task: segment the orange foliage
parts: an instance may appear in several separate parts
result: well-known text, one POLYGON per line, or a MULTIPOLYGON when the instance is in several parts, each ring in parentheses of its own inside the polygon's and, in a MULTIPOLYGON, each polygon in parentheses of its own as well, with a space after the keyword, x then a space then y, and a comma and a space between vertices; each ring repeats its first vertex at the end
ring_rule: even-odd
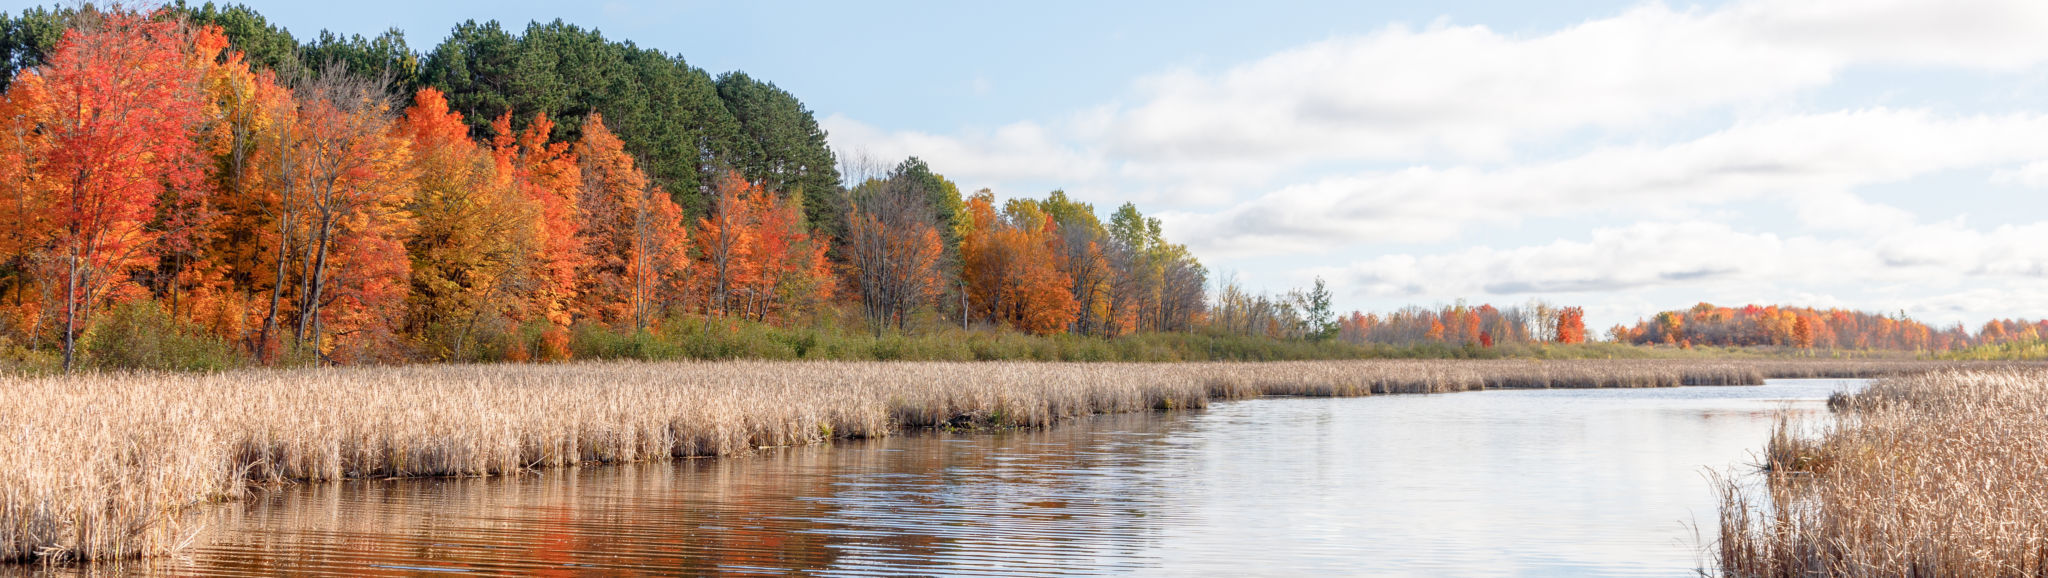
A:
POLYGON ((687 237, 679 209, 666 193, 650 186, 619 139, 606 128, 600 114, 592 113, 584 122, 583 137, 576 150, 585 180, 581 201, 587 215, 583 242, 592 252, 591 272, 585 278, 578 310, 594 314, 601 322, 627 325, 636 330, 652 324, 663 306, 674 298, 686 277, 688 265, 687 237))
POLYGON ((558 327, 567 327, 577 315, 590 316, 590 312, 571 311, 577 295, 578 274, 588 268, 592 260, 582 243, 581 224, 584 217, 580 205, 582 178, 579 165, 568 143, 550 143, 548 139, 554 125, 544 114, 537 114, 526 130, 514 135, 510 127, 510 111, 494 121, 494 153, 501 172, 510 175, 515 187, 538 207, 536 230, 541 234, 533 258, 539 283, 532 295, 531 305, 538 314, 558 327))
POLYGON ((1056 225, 1032 204, 1021 203, 1008 216, 998 216, 993 205, 993 195, 985 190, 970 198, 967 204, 970 231, 962 239, 961 253, 970 307, 976 316, 992 321, 1006 323, 1020 330, 1040 335, 1064 332, 1079 314, 1080 304, 1071 292, 1072 280, 1065 271, 1064 255, 1059 249, 1056 225))
POLYGON ((1840 349, 1938 350, 1971 345, 1980 341, 1996 341, 1988 325, 1982 338, 1974 338, 1959 326, 1937 331, 1917 321, 1857 311, 1750 305, 1739 308, 1728 308, 1702 303, 1686 310, 1660 312, 1649 321, 1611 331, 1631 343, 1646 344, 1737 346, 1771 346, 1840 349))
POLYGON ((499 165, 491 152, 469 139, 468 128, 459 115, 449 110, 444 95, 434 88, 420 90, 397 130, 410 141, 417 197, 411 210, 418 224, 407 245, 412 261, 408 330, 416 334, 434 332, 445 349, 431 352, 437 355, 462 359, 479 329, 510 333, 512 322, 532 317, 531 302, 522 294, 536 287, 543 274, 537 260, 542 250, 538 203, 516 187, 507 165, 499 165))
POLYGON ((711 314, 765 320, 787 314, 790 308, 806 306, 831 297, 830 267, 825 258, 826 242, 811 239, 803 229, 800 208, 746 180, 735 172, 729 172, 716 189, 708 215, 700 219, 693 237, 703 262, 695 280, 703 297, 699 309, 711 314))
POLYGON ((1586 339, 1582 307, 1564 307, 1558 314, 1556 334, 1556 341, 1565 344, 1574 344, 1583 343, 1586 339))
POLYGON ((382 86, 356 79, 323 77, 306 90, 295 130, 301 137, 299 154, 306 168, 305 202, 307 256, 298 308, 300 317, 297 336, 336 361, 383 358, 401 346, 400 328, 410 264, 403 242, 412 232, 413 216, 406 210, 414 195, 409 147, 396 125, 382 86), (347 344, 329 342, 329 337, 352 336, 347 344))

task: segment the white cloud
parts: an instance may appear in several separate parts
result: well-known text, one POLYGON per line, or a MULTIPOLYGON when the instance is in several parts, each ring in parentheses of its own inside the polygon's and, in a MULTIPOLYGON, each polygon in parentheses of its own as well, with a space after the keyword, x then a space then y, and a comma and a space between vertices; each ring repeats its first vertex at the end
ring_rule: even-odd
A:
POLYGON ((1749 2, 1716 11, 1675 11, 1661 4, 1647 4, 1615 16, 1528 38, 1510 37, 1479 26, 1437 26, 1419 31, 1396 25, 1362 37, 1333 39, 1290 50, 1210 76, 1181 70, 1144 80, 1145 102, 1126 111, 1100 135, 1109 153, 1135 163, 1256 159, 1287 164, 1333 159, 1506 158, 1519 141, 1581 127, 1631 127, 1702 108, 1754 101, 1826 84, 1847 67, 1865 64, 1925 65, 2000 70, 2022 68, 2048 60, 2048 2, 1917 2, 1881 1, 1749 2))
POLYGON ((1503 249, 1476 247, 1435 255, 1388 255, 1357 264, 1350 268, 1356 286, 1367 294, 1384 296, 1511 295, 1603 292, 1681 284, 1698 284, 1725 281, 1832 279, 1848 271, 1868 270, 1882 266, 1876 254, 1853 243, 1820 240, 1808 237, 1784 238, 1772 233, 1742 233, 1722 224, 1698 222, 1664 223, 1652 222, 1594 231, 1588 241, 1561 240, 1542 245, 1503 249))
POLYGON ((859 151, 880 159, 900 160, 912 156, 921 157, 955 180, 965 180, 963 187, 976 188, 982 183, 1020 180, 1083 181, 1095 179, 1105 171, 1106 160, 1065 146, 1043 126, 1029 122, 1012 123, 992 131, 953 136, 908 131, 888 132, 842 115, 831 115, 820 121, 836 147, 843 151, 859 151))
POLYGON ((1839 229, 1898 225, 1912 216, 1895 208, 1866 205, 1847 192, 1858 186, 1892 182, 1931 172, 2048 157, 2048 115, 1939 118, 1926 112, 1874 109, 1789 117, 1739 125, 1699 139, 1671 145, 1602 148, 1572 158, 1489 170, 1462 164, 1446 168, 1421 167, 1327 178, 1283 188, 1214 213, 1168 213, 1169 232, 1208 254, 1239 256, 1314 251, 1362 241, 1439 241, 1455 237, 1468 225, 1595 213, 1685 213, 1685 209, 1768 197, 1792 202, 1808 226, 1839 229))
POLYGON ((1718 10, 1675 10, 1657 2, 1545 34, 1514 37, 1480 26, 1386 27, 1375 33, 1313 43, 1212 74, 1182 70, 1139 79, 1135 105, 1107 104, 1047 123, 1020 122, 995 130, 949 135, 881 131, 838 116, 826 120, 837 145, 903 156, 922 155, 950 175, 972 183, 1060 182, 1098 197, 1149 201, 1155 206, 1190 209, 1226 204, 1248 192, 1283 188, 1307 167, 1356 162, 1512 162, 1517 146, 1579 129, 1624 130, 1643 128, 1692 112, 1769 101, 1828 84, 1843 70, 1857 65, 1938 66, 2010 71, 2048 61, 2048 3, 1969 0, 1963 2, 1843 1, 1741 2, 1718 10))
POLYGON ((2048 59, 2048 3, 2025 0, 1803 0, 1783 2, 1744 2, 1715 15, 1757 39, 1792 50, 1809 50, 1826 54, 1846 65, 1869 63, 1951 67, 1996 70, 2016 70, 2036 65, 2048 59))
POLYGON ((2024 186, 2034 188, 2048 188, 2048 161, 2035 161, 2015 168, 1999 170, 1991 174, 1990 181, 1995 184, 2024 186))

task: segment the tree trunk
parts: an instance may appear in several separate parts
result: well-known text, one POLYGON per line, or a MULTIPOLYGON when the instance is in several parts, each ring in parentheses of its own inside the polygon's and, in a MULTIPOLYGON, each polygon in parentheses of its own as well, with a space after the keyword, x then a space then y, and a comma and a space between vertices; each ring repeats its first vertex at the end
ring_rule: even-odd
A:
POLYGON ((62 343, 63 370, 68 373, 74 368, 77 306, 78 302, 77 295, 80 283, 80 271, 77 257, 71 257, 67 266, 67 279, 63 342, 62 343))
POLYGON ((320 354, 320 340, 318 322, 325 279, 325 267, 332 227, 332 219, 324 216, 315 243, 313 260, 304 292, 305 299, 301 309, 298 339, 303 342, 311 332, 311 343, 316 356, 320 354))

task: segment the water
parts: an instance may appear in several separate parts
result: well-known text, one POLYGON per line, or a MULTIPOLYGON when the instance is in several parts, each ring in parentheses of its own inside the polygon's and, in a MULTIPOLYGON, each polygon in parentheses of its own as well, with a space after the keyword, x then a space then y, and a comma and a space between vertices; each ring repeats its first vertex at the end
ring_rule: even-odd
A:
POLYGON ((1778 410, 1820 412, 1826 395, 1861 381, 1785 380, 1758 387, 1512 391, 1338 399, 1264 399, 1222 405, 1207 412, 1104 416, 1045 430, 990 434, 931 434, 772 451, 754 457, 559 471, 491 479, 395 480, 312 485, 277 491, 205 514, 209 527, 178 557, 129 564, 118 571, 195 575, 365 575, 661 573, 973 574, 1322 575, 1689 575, 1702 562, 1701 537, 1713 535, 1716 502, 1706 472, 1753 462, 1778 410))

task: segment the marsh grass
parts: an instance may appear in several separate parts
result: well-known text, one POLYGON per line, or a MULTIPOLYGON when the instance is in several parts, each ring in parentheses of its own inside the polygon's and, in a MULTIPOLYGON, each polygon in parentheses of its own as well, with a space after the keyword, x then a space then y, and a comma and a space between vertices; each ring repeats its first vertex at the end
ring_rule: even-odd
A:
POLYGON ((2048 573, 2048 370, 2010 369, 1949 371, 1886 379, 1857 394, 1830 400, 1837 413, 1832 423, 1805 435, 1799 421, 1781 421, 1767 448, 1769 467, 1761 480, 1722 479, 1716 571, 1727 576, 2040 576, 2048 573))
POLYGON ((13 561, 121 558, 166 552, 188 533, 179 525, 194 505, 239 498, 252 485, 378 477, 499 475, 544 468, 742 454, 764 447, 888 435, 908 429, 1043 427, 1068 418, 1103 413, 1204 408, 1216 401, 1271 395, 1326 396, 1452 392, 1491 388, 1664 387, 1685 384, 1754 384, 1767 377, 1849 376, 1924 371, 1936 365, 1909 361, 1428 361, 1388 361, 1145 364, 1120 363, 782 362, 596 362, 544 365, 434 365, 321 369, 247 369, 209 373, 98 373, 0 378, 0 512, 0 559, 13 561))

